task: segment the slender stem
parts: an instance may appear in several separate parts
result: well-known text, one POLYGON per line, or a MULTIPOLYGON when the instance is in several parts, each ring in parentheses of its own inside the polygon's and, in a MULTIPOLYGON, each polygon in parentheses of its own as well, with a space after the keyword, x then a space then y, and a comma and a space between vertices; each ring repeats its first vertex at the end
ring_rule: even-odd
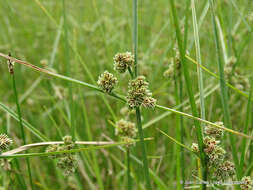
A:
MULTIPOLYGON (((186 82, 186 86, 189 97, 193 115, 194 117, 198 117, 198 113, 195 101, 194 96, 192 89, 192 85, 188 69, 188 66, 185 57, 185 48, 182 43, 182 39, 178 21, 177 13, 175 5, 174 0, 170 0, 171 9, 175 27, 176 29, 176 33, 177 41, 179 49, 180 55, 180 61, 181 61, 184 73, 184 77, 186 82)), ((201 126, 199 121, 194 121, 194 125, 196 126, 196 130, 198 143, 200 150, 200 155, 202 168, 203 180, 206 181, 207 179, 207 171, 206 156, 204 152, 203 138, 201 126)), ((203 190, 207 189, 206 188, 206 184, 203 184, 202 187, 203 190)))
POLYGON ((193 23, 195 44, 196 54, 197 62, 198 62, 197 66, 198 80, 200 96, 200 102, 201 118, 204 119, 205 119, 205 109, 204 94, 203 79, 202 68, 199 66, 202 65, 200 49, 199 34, 198 29, 198 25, 195 8, 195 0, 192 0, 192 11, 193 23))
MULTIPOLYGON (((65 0, 62 0, 62 11, 64 23, 64 52, 65 60, 64 58, 66 65, 66 74, 67 76, 71 76, 72 71, 72 67, 70 66, 69 53, 69 49, 70 49, 68 41, 68 25, 66 15, 66 9, 65 0)), ((72 83, 69 82, 68 85, 69 98, 70 110, 69 118, 70 122, 71 134, 74 141, 75 141, 75 126, 73 117, 74 105, 73 98, 73 94, 72 83)))
MULTIPOLYGON (((228 97, 227 88, 224 77, 224 66, 222 62, 222 56, 220 50, 220 46, 218 37, 218 33, 216 24, 215 19, 215 13, 213 0, 209 0, 211 9, 212 11, 212 17, 214 36, 216 49, 217 59, 219 71, 220 83, 220 87, 222 104, 224 115, 224 122, 226 126, 230 129, 232 129, 232 125, 228 103, 228 97)), ((233 136, 231 135, 229 135, 230 142, 232 150, 233 159, 235 163, 237 177, 239 177, 239 161, 237 155, 236 143, 233 136)))
MULTIPOLYGON (((182 159, 180 159, 181 155, 181 150, 182 147, 176 145, 176 172, 177 188, 178 190, 182 189, 182 185, 181 183, 182 177, 181 179, 182 173, 181 167, 182 161, 181 163, 182 159)), ((181 126, 180 117, 182 116, 178 115, 176 117, 176 124, 177 122, 176 131, 176 139, 177 141, 181 141, 181 129, 180 124, 181 126)), ((177 78, 179 77, 175 76, 174 78, 174 82, 175 90, 174 89, 175 95, 176 103, 178 106, 180 99, 178 89, 178 85, 177 78)))
MULTIPOLYGON (((102 145, 94 146, 87 147, 74 149, 61 151, 52 152, 48 152, 30 153, 21 154, 5 155, 0 154, 0 158, 20 158, 37 157, 55 155, 67 153, 75 153, 83 151, 99 150, 99 149, 115 147, 117 146, 124 145, 131 143, 136 143, 141 141, 139 139, 135 139, 129 142, 116 142, 112 144, 106 144, 102 145)), ((143 140, 153 140, 153 138, 146 138, 143 140)))
MULTIPOLYGON (((142 152, 142 156, 144 169, 144 173, 146 182, 146 188, 149 190, 151 190, 151 185, 149 175, 148 161, 147 158, 146 149, 144 141, 143 128, 142 130, 141 115, 140 109, 138 106, 136 109, 136 117, 138 130, 142 152)), ((138 0, 133 0, 133 37, 134 55, 134 59, 135 57, 134 64, 134 76, 137 77, 138 75, 138 67, 137 69, 138 61, 138 0)))
POLYGON ((146 186, 147 190, 152 190, 151 185, 149 177, 149 172, 147 156, 146 149, 144 141, 143 128, 142 130, 141 117, 140 109, 138 106, 136 109, 136 115, 138 131, 140 140, 140 143, 142 151, 142 156, 144 169, 144 173, 146 181, 146 186))
MULTIPOLYGON (((246 135, 248 132, 248 127, 250 119, 251 107, 251 100, 253 88, 253 78, 252 76, 251 86, 248 100, 246 116, 244 129, 243 131, 246 135)), ((243 176, 243 168, 245 160, 246 146, 246 139, 243 139, 241 147, 242 152, 241 150, 240 164, 239 166, 240 178, 244 177, 243 176)))
POLYGON ((131 159, 130 156, 130 149, 128 146, 127 151, 127 176, 128 186, 128 190, 132 190, 132 185, 131 176, 130 172, 131 173, 130 165, 131 161, 130 163, 131 159))
POLYGON ((133 38, 134 54, 134 60, 135 58, 134 65, 134 76, 136 77, 138 73, 138 67, 137 69, 138 59, 138 0, 133 0, 133 38))
MULTIPOLYGON (((18 115, 19 121, 21 132, 22 137, 23 141, 23 144, 26 144, 25 133, 24 134, 24 129, 22 121, 22 116, 20 107, 18 99, 18 95, 16 87, 15 77, 14 70, 12 74, 11 73, 13 83, 13 87, 15 98, 16 104, 18 115)), ((26 164, 27 166, 29 179, 31 187, 32 190, 34 189, 33 185, 31 172, 30 163, 28 158, 26 158, 26 164)))

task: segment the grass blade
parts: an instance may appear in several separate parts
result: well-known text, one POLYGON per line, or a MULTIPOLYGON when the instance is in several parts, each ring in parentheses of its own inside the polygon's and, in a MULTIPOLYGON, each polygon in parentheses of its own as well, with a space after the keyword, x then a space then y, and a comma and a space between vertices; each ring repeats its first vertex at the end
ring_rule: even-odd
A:
MULTIPOLYGON (((192 86, 189 74, 188 68, 185 57, 185 50, 182 43, 182 39, 179 27, 177 13, 174 2, 174 0, 170 0, 171 9, 173 17, 174 23, 176 30, 176 34, 178 46, 180 54, 180 58, 184 73, 185 80, 186 82, 186 86, 189 97, 192 110, 193 116, 198 117, 198 114, 196 105, 194 97, 192 90, 192 86)), ((206 181, 207 179, 207 172, 206 157, 204 152, 203 139, 201 126, 199 122, 200 121, 195 121, 194 124, 196 127, 197 137, 198 143, 200 150, 200 155, 202 167, 202 172, 203 180, 206 181)), ((206 189, 206 185, 204 183, 202 186, 202 189, 206 189)))
MULTIPOLYGON (((227 88, 224 77, 224 66, 222 62, 222 56, 220 50, 220 46, 219 42, 217 26, 215 20, 215 15, 214 4, 212 0, 209 0, 212 13, 212 18, 214 34, 216 50, 218 66, 219 70, 220 83, 221 97, 223 110, 224 116, 224 124, 230 129, 232 128, 232 124, 231 122, 229 108, 228 103, 228 99, 227 88)), ((236 144, 233 136, 231 135, 229 135, 230 142, 232 150, 233 159, 235 163, 237 177, 239 177, 239 163, 237 155, 237 151, 235 145, 236 144)))
MULTIPOLYGON (((19 122, 20 126, 21 133, 23 141, 23 144, 26 144, 26 140, 23 124, 22 120, 22 116, 20 107, 18 97, 18 93, 17 93, 15 77, 14 70, 10 71, 10 73, 12 77, 13 87, 15 98, 16 104, 18 115, 19 122)), ((31 169, 29 159, 27 158, 26 160, 27 170, 29 178, 30 184, 32 190, 34 189, 32 179, 31 169)), ((13 66, 10 60, 8 60, 8 64, 9 68, 13 66)))

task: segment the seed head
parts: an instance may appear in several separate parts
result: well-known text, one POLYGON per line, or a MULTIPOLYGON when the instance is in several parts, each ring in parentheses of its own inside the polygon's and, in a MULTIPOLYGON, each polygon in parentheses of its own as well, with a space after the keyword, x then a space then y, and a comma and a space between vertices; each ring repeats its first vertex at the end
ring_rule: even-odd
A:
POLYGON ((164 77, 168 78, 172 78, 174 75, 174 64, 171 63, 169 66, 170 67, 166 70, 165 70, 164 74, 163 72, 164 77))
POLYGON ((211 166, 215 167, 221 164, 223 161, 225 157, 226 152, 222 147, 218 146, 216 146, 213 150, 212 152, 208 153, 207 154, 208 158, 208 162, 209 166, 211 166))
POLYGON ((156 105, 156 99, 155 99, 151 97, 145 97, 142 103, 142 106, 146 108, 154 108, 156 105))
MULTIPOLYGON (((224 133, 223 129, 217 128, 210 125, 209 125, 205 127, 204 132, 206 135, 211 136, 217 138, 221 138, 223 135, 223 131, 224 133)), ((216 125, 220 125, 218 126, 224 127, 223 122, 215 122, 216 125)))
MULTIPOLYGON (((54 159, 57 159, 57 166, 64 171, 64 175, 67 176, 74 172, 77 165, 76 162, 75 156, 70 153, 64 153, 60 155, 57 155, 49 156, 54 159)), ((75 145, 73 141, 71 136, 67 136, 63 137, 64 144, 60 145, 50 145, 46 150, 46 152, 51 152, 62 151, 71 150, 74 146, 75 145)))
POLYGON ((242 190, 252 190, 253 188, 253 181, 250 176, 244 176, 241 181, 242 181, 243 185, 242 183, 241 186, 240 186, 242 190))
POLYGON ((123 137, 134 138, 136 136, 137 130, 135 124, 129 121, 127 121, 122 119, 116 122, 116 129, 115 134, 121 136, 119 137, 123 137))
MULTIPOLYGON (((8 58, 7 63, 9 72, 12 76, 14 73, 14 62, 9 59, 8 58)), ((8 56, 11 57, 11 53, 9 53, 8 56)))
POLYGON ((2 152, 4 150, 8 149, 11 144, 13 143, 12 139, 11 139, 5 134, 0 134, 0 152, 2 152))
POLYGON ((154 107, 156 102, 156 100, 150 96, 152 96, 152 94, 148 88, 148 82, 145 81, 145 77, 143 76, 139 76, 135 79, 130 81, 128 87, 128 91, 127 100, 128 104, 131 109, 134 108, 138 107, 142 105, 145 107, 154 107))
POLYGON ((224 180, 230 177, 232 177, 235 173, 235 167, 234 163, 233 163, 229 161, 227 161, 223 162, 220 166, 219 165, 215 173, 215 177, 216 176, 218 180, 224 180))
POLYGON ((64 136, 63 139, 64 143, 63 147, 67 150, 69 150, 73 148, 74 148, 74 143, 71 136, 64 136))
MULTIPOLYGON (((54 144, 49 146, 48 146, 46 150, 46 152, 54 152, 59 151, 58 148, 59 150, 59 145, 54 144)), ((49 157, 53 159, 59 157, 59 155, 50 155, 49 157)))
POLYGON ((208 165, 211 166, 217 166, 221 163, 223 162, 225 155, 226 151, 221 147, 217 145, 221 142, 215 140, 215 138, 213 137, 205 136, 203 141, 204 145, 204 150, 208 158, 208 165))
POLYGON ((114 75, 112 74, 107 71, 106 71, 100 75, 98 79, 97 84, 101 87, 103 91, 107 93, 111 93, 117 83, 118 82, 116 77, 112 76, 114 75))
POLYGON ((57 166, 64 171, 64 175, 67 176, 68 176, 73 173, 74 173, 77 166, 76 160, 73 155, 69 154, 65 156, 61 158, 60 157, 57 163, 57 166))
POLYGON ((131 52, 127 52, 123 53, 117 53, 114 58, 114 69, 120 73, 124 73, 127 69, 133 65, 134 61, 134 54, 133 56, 131 52))
POLYGON ((197 143, 192 143, 191 149, 193 150, 191 151, 198 153, 199 152, 199 148, 197 143))

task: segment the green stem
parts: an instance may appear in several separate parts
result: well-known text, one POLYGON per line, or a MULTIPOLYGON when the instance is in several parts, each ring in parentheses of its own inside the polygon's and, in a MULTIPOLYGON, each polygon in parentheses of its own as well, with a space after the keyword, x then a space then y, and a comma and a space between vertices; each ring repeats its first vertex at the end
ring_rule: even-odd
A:
MULTIPOLYGON (((182 163, 182 159, 180 159, 181 155, 182 147, 176 145, 176 172, 177 188, 178 190, 182 189, 182 183, 181 185, 182 175, 181 165, 182 163)), ((182 131, 181 130, 181 126, 180 115, 177 115, 176 118, 176 124, 177 122, 176 129, 176 139, 177 141, 181 141, 181 135, 182 131)), ((178 87, 177 76, 174 77, 175 94, 176 104, 178 105, 180 101, 179 99, 180 99, 178 91, 178 87)))
MULTIPOLYGON (((243 131, 246 135, 248 132, 248 127, 250 119, 251 107, 251 100, 253 88, 253 78, 252 76, 251 82, 251 86, 248 100, 246 116, 244 129, 243 131)), ((241 155, 239 168, 240 176, 240 180, 243 176, 243 168, 245 160, 246 146, 246 139, 243 139, 241 147, 241 155)))
MULTIPOLYGON (((209 0, 211 9, 212 11, 212 18, 214 34, 216 49, 217 59, 219 71, 220 83, 220 87, 222 104, 224 115, 224 120, 225 126, 226 126, 230 129, 232 129, 232 124, 230 116, 229 108, 228 103, 228 99, 227 88, 224 77, 224 66, 222 62, 222 56, 220 50, 220 46, 218 37, 218 33, 216 24, 215 19, 215 15, 214 4, 212 0, 209 0)), ((230 133, 229 137, 232 151, 233 159, 235 163, 237 177, 239 177, 239 163, 237 155, 236 144, 236 143, 233 136, 230 133)))
MULTIPOLYGON (((12 79, 13 83, 13 87, 15 98, 17 109, 19 121, 20 126, 21 130, 22 140, 23 138, 23 143, 25 146, 26 142, 25 136, 24 129, 22 121, 22 116, 20 107, 18 99, 18 94, 17 92, 15 78, 14 72, 13 70, 12 79)), ((32 190, 34 189, 33 186, 31 171, 29 159, 27 157, 26 160, 26 164, 27 166, 29 179, 31 187, 32 190)))
POLYGON ((140 144, 142 152, 143 165, 144 169, 144 173, 146 181, 146 186, 147 190, 151 190, 151 188, 152 190, 149 176, 149 172, 148 163, 146 149, 144 141, 143 128, 142 130, 141 116, 140 109, 138 106, 136 109, 136 115, 138 131, 140 140, 140 144))
POLYGON ((134 65, 134 73, 135 77, 137 77, 138 71, 137 65, 138 63, 138 11, 137 13, 138 9, 138 0, 133 0, 133 38, 134 54, 134 60, 135 58, 134 65))
MULTIPOLYGON (((171 7, 173 19, 174 19, 174 23, 176 30, 176 34, 179 50, 180 54, 180 58, 182 65, 184 73, 184 77, 186 82, 186 85, 190 101, 192 112, 194 117, 198 117, 198 113, 195 101, 194 96, 192 89, 192 84, 189 73, 188 68, 188 66, 185 57, 185 48, 183 45, 180 31, 179 26, 176 8, 175 7, 174 0, 170 0, 171 7)), ((200 126, 200 122, 195 120, 194 123, 195 127, 196 125, 196 130, 198 143, 200 150, 200 154, 202 169, 202 173, 203 181, 207 181, 207 171, 206 156, 204 152, 203 138, 201 124, 200 126)), ((206 184, 203 184, 202 187, 203 190, 207 189, 206 188, 206 184)))
MULTIPOLYGON (((146 186, 148 190, 152 190, 149 176, 148 160, 147 159, 146 149, 144 141, 143 128, 142 130, 141 116, 140 109, 138 106, 136 109, 136 117, 138 130, 142 152, 142 156, 144 169, 144 173, 146 182, 146 186)), ((137 69, 138 61, 138 19, 138 0, 133 0, 133 22, 134 20, 133 27, 133 37, 134 55, 134 60, 135 58, 134 65, 134 76, 137 77, 138 75, 138 67, 137 69)))
POLYGON ((130 165, 131 161, 130 163, 131 160, 130 155, 130 149, 128 146, 127 151, 127 178, 128 186, 128 190, 132 190, 132 185, 131 176, 130 172, 131 173, 130 165))
MULTIPOLYGON (((66 11, 65 0, 62 0, 62 11, 64 23, 64 52, 65 60, 64 58, 66 65, 66 74, 67 76, 71 76, 72 67, 70 66, 69 53, 69 49, 70 49, 68 41, 68 25, 66 15, 66 11)), ((68 85, 69 98, 70 106, 70 112, 69 116, 71 132, 72 137, 75 142, 75 128, 73 116, 74 105, 73 98, 73 94, 72 83, 69 82, 68 85)))

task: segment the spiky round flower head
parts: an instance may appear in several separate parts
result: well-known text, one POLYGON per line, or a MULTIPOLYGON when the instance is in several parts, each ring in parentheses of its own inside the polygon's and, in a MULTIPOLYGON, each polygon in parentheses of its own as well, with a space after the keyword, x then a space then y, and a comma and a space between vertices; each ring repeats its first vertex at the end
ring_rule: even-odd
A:
POLYGON ((127 52, 123 53, 117 53, 114 58, 114 69, 120 73, 124 73, 127 69, 133 65, 134 61, 134 54, 133 56, 131 52, 127 52))
POLYGON ((225 156, 226 152, 223 148, 219 146, 215 146, 212 152, 208 152, 207 154, 208 158, 208 162, 209 166, 217 167, 218 166, 224 161, 225 156))
POLYGON ((0 134, 0 152, 2 152, 4 150, 8 149, 11 144, 13 143, 12 139, 11 139, 5 134, 0 134))
POLYGON ((134 138, 136 136, 137 130, 135 124, 131 122, 121 119, 122 120, 117 121, 116 124, 116 129, 115 134, 121 136, 119 137, 123 137, 134 138))
POLYGON ((142 103, 142 106, 146 108, 154 108, 156 106, 156 102, 157 100, 151 97, 145 97, 142 103))
MULTIPOLYGON (((59 151, 58 148, 59 150, 59 145, 53 144, 49 146, 48 146, 46 150, 46 152, 54 152, 59 151)), ((50 155, 49 157, 54 159, 55 158, 56 158, 60 155, 50 155)))
POLYGON ((191 151, 198 153, 199 152, 199 148, 197 143, 192 143, 191 149, 193 150, 191 151))
POLYGON ((232 177, 235 173, 235 167, 234 163, 233 163, 229 161, 227 161, 223 162, 220 166, 219 165, 215 173, 215 177, 216 176, 218 180, 224 180, 230 177, 232 177))
MULTIPOLYGON (((204 132, 206 135, 211 136, 216 138, 220 138, 222 137, 224 132, 223 129, 217 128, 210 125, 209 125, 205 127, 204 132)), ((215 124, 220 126, 223 127, 224 127, 223 122, 215 122, 215 124)))
POLYGON ((97 84, 101 87, 103 91, 107 93, 111 93, 117 83, 118 82, 116 77, 112 76, 114 75, 112 74, 107 71, 106 71, 100 75, 98 79, 97 84))
POLYGON ((216 166, 223 162, 225 155, 226 151, 221 147, 217 145, 220 143, 220 142, 214 139, 216 138, 213 137, 205 136, 203 141, 204 145, 204 151, 206 154, 208 158, 208 165, 211 166, 216 166))
POLYGON ((242 183, 240 186, 242 190, 253 190, 253 181, 250 176, 244 176, 241 181, 242 183))
POLYGON ((235 63, 236 63, 237 60, 235 56, 231 56, 226 63, 224 67, 224 74, 227 76, 231 74, 235 63))
POLYGON ((76 160, 73 155, 69 154, 65 156, 61 158, 60 157, 57 163, 57 166, 64 171, 64 175, 67 176, 68 176, 73 173, 74 173, 77 166, 77 164, 76 160))
POLYGON ((139 76, 135 79, 130 81, 128 87, 128 91, 127 100, 128 104, 131 109, 134 108, 138 107, 142 105, 146 107, 154 107, 156 102, 155 99, 151 98, 152 94, 148 89, 148 82, 145 81, 145 77, 143 76, 139 76))
POLYGON ((205 136, 203 140, 204 146, 205 144, 204 148, 205 147, 204 151, 207 153, 208 153, 212 152, 216 145, 217 146, 219 143, 219 141, 215 141, 217 140, 213 137, 207 136, 205 136))
POLYGON ((170 67, 166 70, 165 70, 164 74, 163 72, 164 77, 168 78, 172 78, 174 75, 174 70, 175 72, 174 65, 172 62, 169 66, 170 67))
POLYGON ((68 136, 64 136, 63 139, 64 143, 64 147, 66 150, 70 150, 70 149, 74 148, 74 143, 72 139, 72 137, 67 135, 68 136))

